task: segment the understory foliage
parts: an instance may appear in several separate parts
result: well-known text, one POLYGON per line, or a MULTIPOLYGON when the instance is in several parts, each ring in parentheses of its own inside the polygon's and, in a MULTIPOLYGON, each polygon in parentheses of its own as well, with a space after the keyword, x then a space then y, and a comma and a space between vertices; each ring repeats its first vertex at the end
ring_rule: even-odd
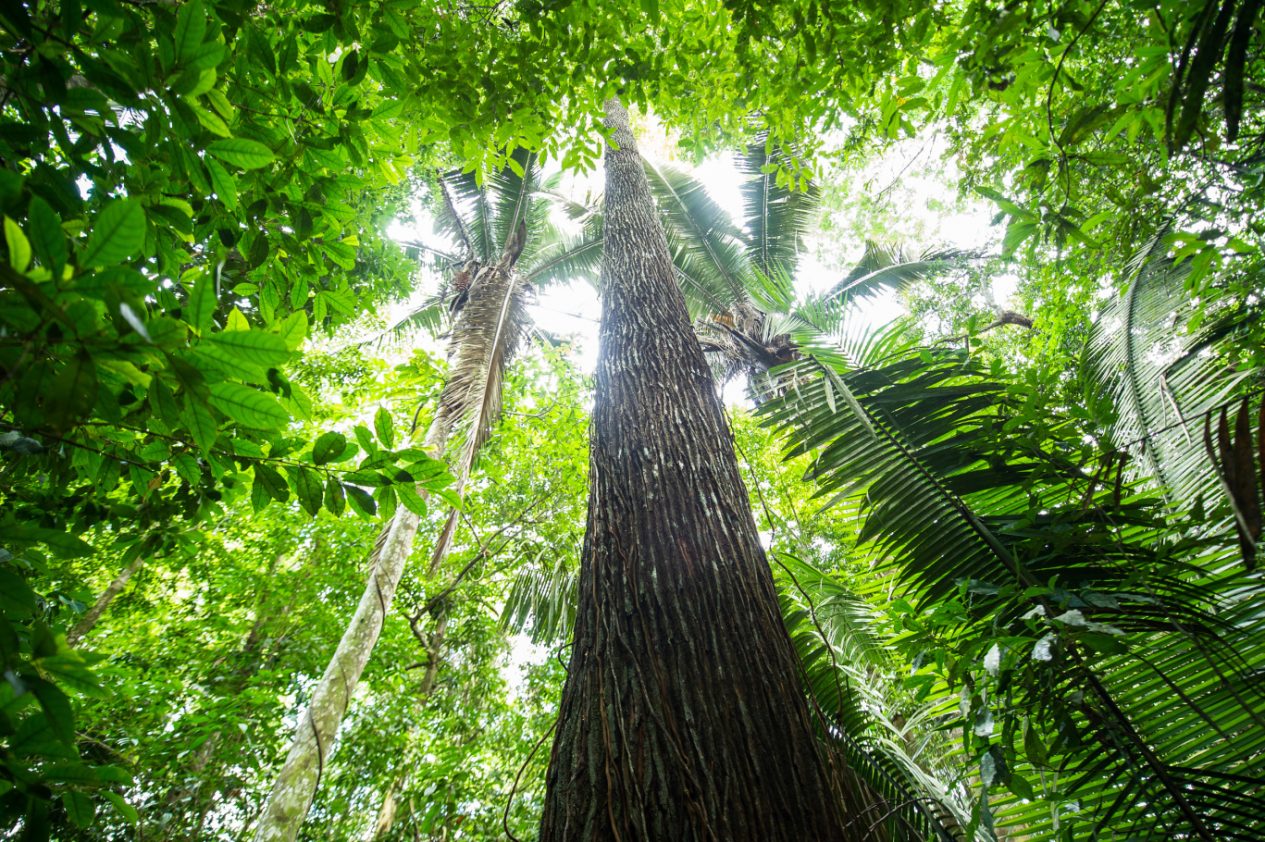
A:
POLYGON ((649 180, 697 336, 719 384, 746 387, 728 408, 739 460, 820 739, 857 779, 849 829, 877 839, 1261 839, 1265 821, 1265 629, 1260 558, 1265 482, 1263 5, 1251 0, 954 0, 949 3, 691 0, 472 3, 17 0, 0 9, 0 838, 63 840, 249 838, 306 705, 363 591, 375 537, 400 506, 420 517, 419 548, 453 530, 443 565, 415 553, 322 773, 302 839, 530 839, 537 835, 550 742, 576 612, 592 395, 582 343, 530 323, 598 277, 603 227, 600 199, 585 195, 602 150, 601 103, 615 93, 665 129, 673 161, 648 164, 649 180), (917 204, 982 206, 993 224, 967 245, 917 204), (460 415, 458 472, 414 444, 441 413, 460 415), (514 284, 462 318, 481 273, 513 251, 514 284), (857 177, 889 151, 918 148, 885 185, 857 177), (926 243, 830 239, 861 229, 931 231, 926 243), (717 152, 733 161, 723 186, 690 166, 717 152), (918 172, 937 179, 938 196, 889 192, 918 172), (476 386, 458 408, 441 399, 450 377, 476 386), (878 305, 895 299, 913 316, 882 325, 878 305))

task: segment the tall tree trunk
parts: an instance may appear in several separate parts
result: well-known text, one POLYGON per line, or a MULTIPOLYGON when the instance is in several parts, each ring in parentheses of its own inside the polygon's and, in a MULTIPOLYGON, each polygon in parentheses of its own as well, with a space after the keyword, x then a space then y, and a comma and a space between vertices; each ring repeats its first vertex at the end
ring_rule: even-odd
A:
MULTIPOLYGON (((352 695, 380 634, 415 541, 420 519, 401 505, 379 538, 370 563, 370 576, 355 613, 315 691, 307 710, 301 716, 287 758, 260 816, 255 835, 256 842, 288 842, 295 839, 314 798, 325 763, 352 695)), ((469 427, 452 466, 456 490, 461 493, 479 447, 486 439, 493 418, 499 409, 502 376, 522 332, 524 294, 521 281, 513 271, 527 235, 522 223, 506 241, 500 260, 481 268, 451 339, 449 378, 422 447, 439 459, 458 423, 469 427)), ((442 565, 452 544, 457 515, 454 510, 443 527, 431 557, 428 574, 432 574, 442 565)))
POLYGON ((797 664, 778 610, 775 590, 736 465, 730 433, 682 299, 624 109, 613 99, 606 107, 615 145, 607 147, 603 314, 592 432, 589 513, 582 560, 579 614, 548 775, 541 842, 605 840, 748 840, 761 842, 858 839, 865 834, 846 830, 833 766, 822 746, 797 675, 797 664))
POLYGON ((144 562, 144 556, 138 556, 114 578, 89 610, 67 633, 67 644, 73 647, 93 629, 114 599, 123 589, 131 578, 144 562))

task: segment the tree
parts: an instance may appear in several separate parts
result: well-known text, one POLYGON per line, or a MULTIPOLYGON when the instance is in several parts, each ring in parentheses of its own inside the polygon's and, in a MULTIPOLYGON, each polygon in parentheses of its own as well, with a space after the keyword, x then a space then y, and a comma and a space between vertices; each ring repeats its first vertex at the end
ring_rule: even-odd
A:
POLYGON ((614 99, 606 105, 611 141, 606 153, 603 319, 591 448, 590 505, 580 583, 580 604, 550 766, 541 840, 642 838, 817 839, 864 838, 860 828, 848 829, 839 799, 845 772, 825 754, 802 693, 789 641, 781 622, 769 568, 760 547, 720 406, 675 281, 666 242, 655 217, 645 175, 623 107, 614 99))
MULTIPOLYGON (((465 252, 450 264, 456 269, 449 307, 457 313, 449 341, 450 369, 432 421, 422 443, 423 450, 441 459, 455 433, 459 440, 451 456, 455 493, 460 495, 500 409, 504 372, 520 346, 528 321, 524 308, 530 285, 546 283, 584 266, 585 256, 596 250, 588 239, 571 244, 549 234, 552 229, 538 195, 540 174, 533 154, 519 154, 511 168, 497 174, 481 189, 472 176, 456 173, 441 178, 445 224, 458 235, 465 252), (459 209, 454 190, 474 206, 459 209), (472 221, 463 220, 463 209, 474 216, 472 221)), ((380 633, 413 548, 424 504, 407 490, 399 491, 403 503, 381 534, 369 563, 370 574, 357 609, 296 727, 294 740, 255 831, 259 842, 294 839, 306 815, 353 692, 380 633)), ((433 546, 427 569, 432 576, 446 560, 458 522, 459 506, 454 504, 433 546)), ((434 601, 418 614, 433 613, 436 627, 426 643, 432 666, 438 665, 445 623, 441 601, 434 601)), ((424 309, 404 321, 425 322, 429 312, 424 309)))

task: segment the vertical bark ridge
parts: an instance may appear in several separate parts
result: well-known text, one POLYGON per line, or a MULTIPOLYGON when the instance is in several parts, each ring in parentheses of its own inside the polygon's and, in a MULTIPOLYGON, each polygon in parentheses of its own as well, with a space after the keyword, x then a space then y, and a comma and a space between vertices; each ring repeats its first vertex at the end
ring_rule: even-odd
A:
POLYGON ((866 838, 861 829, 846 830, 833 774, 802 693, 794 655, 779 614, 771 573, 760 545, 723 413, 676 284, 664 235, 657 221, 645 176, 623 108, 613 99, 606 107, 614 145, 606 149, 606 217, 603 271, 603 310, 590 461, 590 504, 582 561, 579 614, 547 782, 541 841, 634 840, 834 840, 866 838))

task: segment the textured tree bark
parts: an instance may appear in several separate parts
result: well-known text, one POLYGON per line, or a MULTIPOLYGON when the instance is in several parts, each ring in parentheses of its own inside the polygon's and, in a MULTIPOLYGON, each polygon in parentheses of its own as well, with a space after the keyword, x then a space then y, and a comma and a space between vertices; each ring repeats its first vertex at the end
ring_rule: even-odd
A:
POLYGON ((139 556, 115 577, 84 616, 67 632, 67 642, 69 646, 76 646, 82 638, 93 629, 114 599, 123 589, 134 574, 143 565, 144 558, 139 556))
POLYGON ((617 145, 606 150, 606 215, 601 340, 592 431, 589 512, 582 562, 579 614, 549 770, 541 842, 605 840, 731 840, 759 842, 862 839, 865 822, 846 830, 835 769, 822 747, 798 679, 796 662, 777 607, 775 590, 733 454, 732 439, 679 291, 624 108, 613 100, 607 104, 607 124, 617 145))

